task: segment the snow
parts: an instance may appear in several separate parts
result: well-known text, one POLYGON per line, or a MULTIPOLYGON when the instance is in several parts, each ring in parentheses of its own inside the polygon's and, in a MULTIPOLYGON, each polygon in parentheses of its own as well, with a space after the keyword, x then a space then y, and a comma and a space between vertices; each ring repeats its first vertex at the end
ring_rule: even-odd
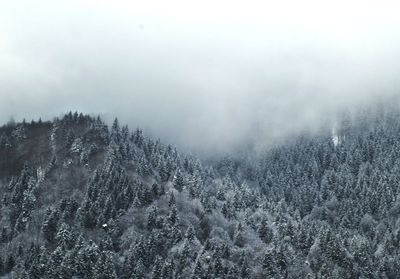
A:
POLYGON ((336 131, 336 128, 332 128, 332 140, 335 147, 339 144, 339 138, 336 131))
POLYGON ((338 136, 333 136, 332 139, 333 143, 335 147, 339 144, 339 140, 338 136))

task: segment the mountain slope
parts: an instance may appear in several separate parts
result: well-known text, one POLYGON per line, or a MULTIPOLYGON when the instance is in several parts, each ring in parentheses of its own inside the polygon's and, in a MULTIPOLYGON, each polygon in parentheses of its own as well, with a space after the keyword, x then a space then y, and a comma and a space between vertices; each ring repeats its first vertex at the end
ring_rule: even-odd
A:
POLYGON ((315 135, 304 135, 275 147, 254 158, 223 158, 206 166, 194 157, 180 154, 176 149, 145 137, 140 130, 132 132, 115 121, 110 129, 98 118, 70 113, 55 121, 9 124, 0 128, 0 192, 2 199, 0 215, 1 238, 0 271, 4 277, 31 278, 350 278, 399 278, 400 263, 398 222, 400 203, 398 199, 400 176, 400 117, 396 108, 356 114, 353 118, 343 116, 333 142, 330 128, 315 135))

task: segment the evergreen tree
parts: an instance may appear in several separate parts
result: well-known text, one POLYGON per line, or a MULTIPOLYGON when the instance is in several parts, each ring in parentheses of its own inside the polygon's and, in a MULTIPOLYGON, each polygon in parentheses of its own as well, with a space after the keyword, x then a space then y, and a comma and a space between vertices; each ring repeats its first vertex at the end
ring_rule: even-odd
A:
POLYGON ((178 170, 176 176, 174 183, 174 185, 175 189, 179 191, 180 192, 182 191, 185 185, 184 179, 182 174, 180 170, 178 170))
POLYGON ((155 262, 153 268, 151 275, 151 279, 159 279, 163 278, 162 275, 162 268, 163 268, 162 264, 161 259, 157 257, 155 262))
POLYGON ((44 238, 45 238, 48 242, 53 243, 54 240, 57 232, 58 221, 57 223, 58 216, 58 212, 54 211, 49 208, 48 208, 46 212, 46 216, 42 226, 42 230, 44 238))

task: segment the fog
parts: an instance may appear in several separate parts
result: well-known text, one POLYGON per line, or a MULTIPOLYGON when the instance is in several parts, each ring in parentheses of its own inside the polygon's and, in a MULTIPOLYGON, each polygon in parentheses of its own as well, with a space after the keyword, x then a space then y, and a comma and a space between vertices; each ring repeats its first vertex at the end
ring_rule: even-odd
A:
POLYGON ((109 121, 115 117, 132 128, 140 126, 149 134, 193 152, 225 152, 246 144, 262 147, 305 130, 314 129, 322 125, 343 108, 353 108, 399 93, 400 19, 396 13, 399 3, 386 1, 336 1, 329 3, 322 1, 181 1, 94 1, 0 1, 0 122, 6 123, 12 115, 16 120, 37 118, 50 119, 70 110, 93 114, 99 114, 109 121))

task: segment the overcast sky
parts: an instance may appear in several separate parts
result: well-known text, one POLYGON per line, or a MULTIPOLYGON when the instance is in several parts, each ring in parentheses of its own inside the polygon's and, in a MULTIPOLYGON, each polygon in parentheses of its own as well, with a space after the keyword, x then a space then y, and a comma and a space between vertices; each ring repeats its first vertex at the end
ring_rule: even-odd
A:
POLYGON ((372 101, 377 97, 400 93, 400 28, 399 5, 394 1, 306 1, 241 1, 225 0, 179 1, 175 0, 153 1, 92 0, 68 1, 48 1, 0 0, 0 122, 6 123, 11 116, 17 119, 51 118, 69 110, 100 114, 109 119, 115 116, 131 127, 141 126, 152 135, 193 150, 208 151, 225 150, 248 141, 256 141, 258 145, 267 144, 277 138, 318 125, 340 108, 372 101))

